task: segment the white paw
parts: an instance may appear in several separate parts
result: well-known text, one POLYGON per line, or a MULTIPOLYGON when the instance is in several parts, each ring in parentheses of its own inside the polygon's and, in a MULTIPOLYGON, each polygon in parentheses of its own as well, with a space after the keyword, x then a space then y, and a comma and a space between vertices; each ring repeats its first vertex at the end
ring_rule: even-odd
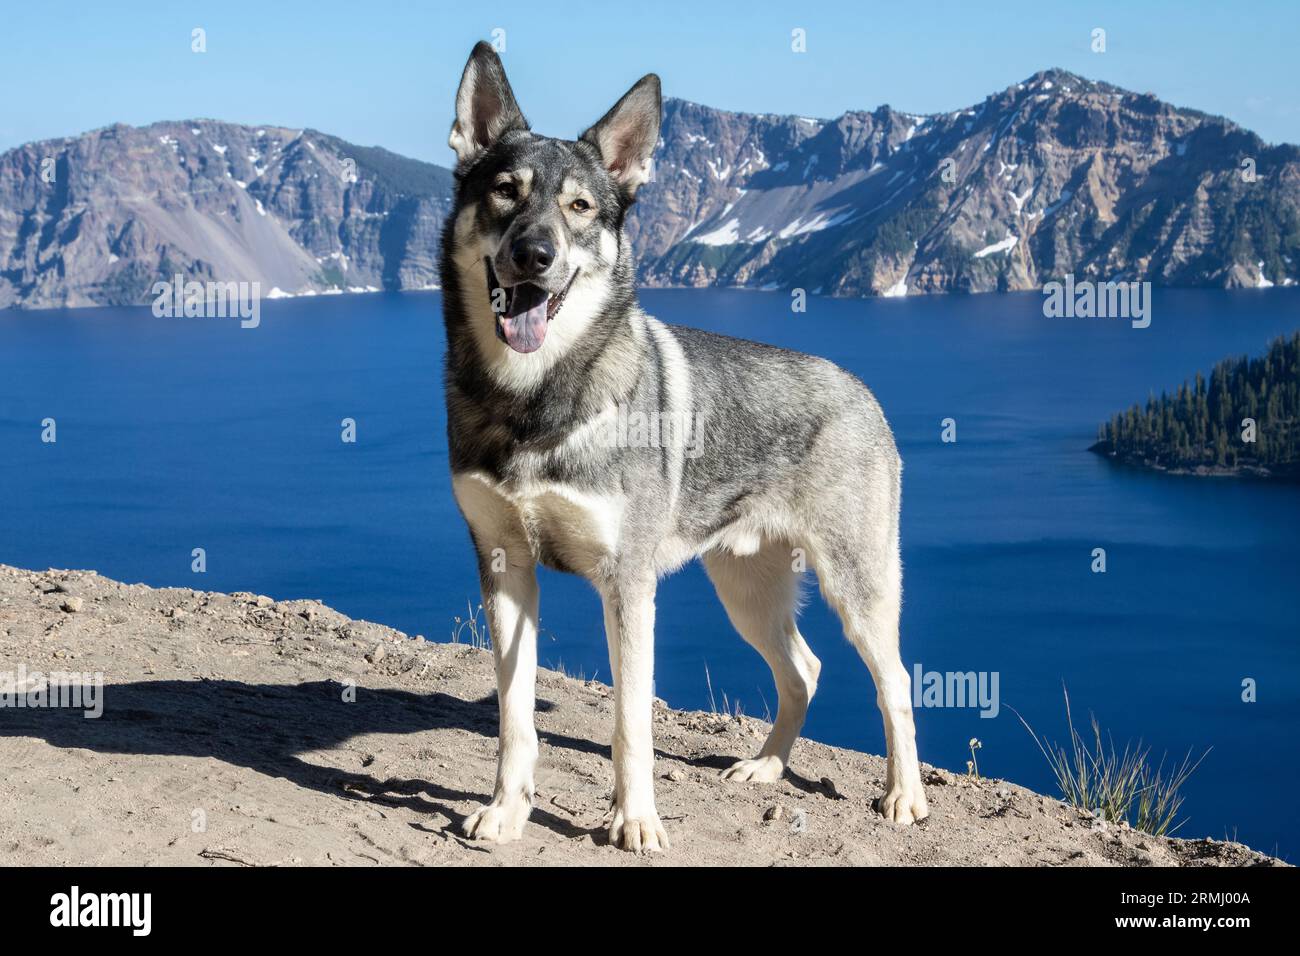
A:
POLYGON ((649 852, 659 852, 669 848, 669 842, 664 829, 654 809, 636 816, 625 816, 621 808, 616 807, 609 829, 609 837, 611 845, 634 853, 649 852))
POLYGON ((906 825, 921 821, 928 816, 928 807, 919 777, 904 784, 894 784, 890 786, 885 795, 876 801, 876 809, 889 822, 906 825))
POLYGON ((469 838, 500 843, 504 843, 519 839, 522 835, 523 828, 531 810, 529 802, 521 798, 503 798, 484 805, 467 817, 462 825, 463 831, 469 838))
POLYGON ((729 768, 723 771, 721 775, 723 779, 740 782, 748 781, 752 782, 769 783, 779 781, 784 771, 784 765, 780 758, 773 756, 768 756, 738 761, 729 768))

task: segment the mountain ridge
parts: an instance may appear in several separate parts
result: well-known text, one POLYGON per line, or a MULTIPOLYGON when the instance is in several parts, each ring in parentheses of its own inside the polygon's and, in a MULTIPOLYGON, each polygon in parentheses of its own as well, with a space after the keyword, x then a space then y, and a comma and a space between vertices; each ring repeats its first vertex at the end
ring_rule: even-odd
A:
MULTIPOLYGON (((643 286, 739 286, 849 296, 1026 290, 1071 272, 1085 278, 1149 280, 1158 285, 1226 287, 1287 286, 1300 280, 1300 146, 1270 145, 1231 121, 1053 67, 958 110, 925 114, 892 109, 850 110, 833 119, 721 110, 675 97, 666 100, 654 175, 626 220, 643 286)), ((151 282, 181 272, 186 278, 255 281, 276 295, 436 288, 440 230, 453 201, 451 170, 379 148, 358 146, 321 131, 200 119, 163 121, 139 128, 116 124, 74 136, 26 144, 0 154, 0 309, 146 303, 151 282)))
POLYGON ((666 103, 664 146, 657 161, 658 187, 634 210, 643 281, 650 285, 737 285, 794 288, 845 296, 1032 289, 1072 271, 1091 277, 1148 279, 1162 285, 1252 286, 1293 283, 1300 236, 1300 148, 1269 145, 1230 121, 1059 70, 1044 70, 968 108, 927 115, 892 110, 850 111, 833 120, 729 113, 680 101, 666 103), (1252 183, 1239 174, 1242 159, 1251 159, 1252 183), (770 144, 782 145, 784 155, 769 159, 770 144))

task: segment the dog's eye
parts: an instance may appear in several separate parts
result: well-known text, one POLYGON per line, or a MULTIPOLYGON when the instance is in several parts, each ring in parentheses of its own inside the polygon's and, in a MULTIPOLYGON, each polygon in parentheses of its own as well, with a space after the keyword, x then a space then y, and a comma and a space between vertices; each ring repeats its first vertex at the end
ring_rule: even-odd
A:
POLYGON ((584 199, 578 198, 571 203, 571 209, 575 212, 580 213, 584 213, 588 211, 593 207, 584 199))
POLYGON ((495 193, 505 199, 513 201, 518 197, 518 191, 516 185, 511 181, 507 180, 496 184, 494 188, 495 193))

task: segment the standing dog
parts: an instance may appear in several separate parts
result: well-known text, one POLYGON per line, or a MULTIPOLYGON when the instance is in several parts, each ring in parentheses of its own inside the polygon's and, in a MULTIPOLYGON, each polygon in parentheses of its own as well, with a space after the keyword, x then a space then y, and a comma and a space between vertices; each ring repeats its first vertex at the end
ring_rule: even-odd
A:
POLYGON ((531 809, 538 747, 534 718, 539 564, 585 576, 602 596, 615 699, 611 844, 636 852, 668 846, 654 802, 651 717, 656 579, 700 556, 734 626, 770 665, 779 694, 778 716, 760 753, 723 773, 731 780, 776 781, 783 773, 817 684, 820 665, 795 626, 799 571, 806 560, 874 678, 888 744, 887 790, 876 806, 888 820, 907 824, 927 814, 916 753, 909 680, 898 650, 901 585, 899 526, 901 461, 879 404, 860 380, 823 359, 655 321, 637 305, 631 254, 621 226, 639 187, 647 181, 661 117, 660 80, 646 75, 576 142, 530 133, 495 51, 480 42, 464 67, 449 143, 457 155, 455 208, 445 230, 441 267, 447 341, 445 379, 452 488, 475 545, 495 659, 500 717, 499 759, 493 798, 463 823, 468 836, 500 842, 518 838, 531 809))

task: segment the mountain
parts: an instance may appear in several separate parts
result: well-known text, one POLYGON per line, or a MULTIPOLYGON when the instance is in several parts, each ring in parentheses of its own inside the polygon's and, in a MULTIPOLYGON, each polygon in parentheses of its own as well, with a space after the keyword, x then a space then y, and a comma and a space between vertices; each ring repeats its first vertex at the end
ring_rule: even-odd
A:
POLYGON ((67 139, 30 144, 0 155, 0 306, 44 307, 147 302, 151 283, 179 272, 190 278, 261 282, 263 294, 422 288, 436 284, 440 227, 451 206, 451 172, 375 148, 357 147, 319 132, 196 120, 158 123, 142 128, 117 125, 67 139))
MULTIPOLYGON (((829 120, 723 111, 680 100, 667 100, 655 175, 627 220, 644 285, 740 285, 849 296, 1036 289, 1054 278, 1146 279, 1160 285, 1229 287, 1291 285, 1300 277, 1300 147, 1270 146, 1232 122, 1051 69, 960 111, 923 116, 882 107, 829 120)), ((75 137, 26 145, 0 155, 0 308, 148 302, 151 283, 180 271, 190 278, 260 281, 265 295, 435 286, 440 228, 451 207, 452 175, 447 169, 315 132, 194 120, 135 128, 117 125, 75 137)))
POLYGON ((1145 279, 1161 285, 1234 287, 1292 284, 1300 273, 1300 148, 1268 145, 1230 122, 1058 70, 1050 69, 966 109, 923 117, 882 106, 873 112, 849 112, 834 120, 725 112, 678 100, 667 101, 655 182, 644 190, 629 227, 640 251, 641 280, 650 285, 797 287, 843 296, 1037 289, 1054 277, 1145 279), (1242 163, 1253 163, 1253 183, 1242 163))

